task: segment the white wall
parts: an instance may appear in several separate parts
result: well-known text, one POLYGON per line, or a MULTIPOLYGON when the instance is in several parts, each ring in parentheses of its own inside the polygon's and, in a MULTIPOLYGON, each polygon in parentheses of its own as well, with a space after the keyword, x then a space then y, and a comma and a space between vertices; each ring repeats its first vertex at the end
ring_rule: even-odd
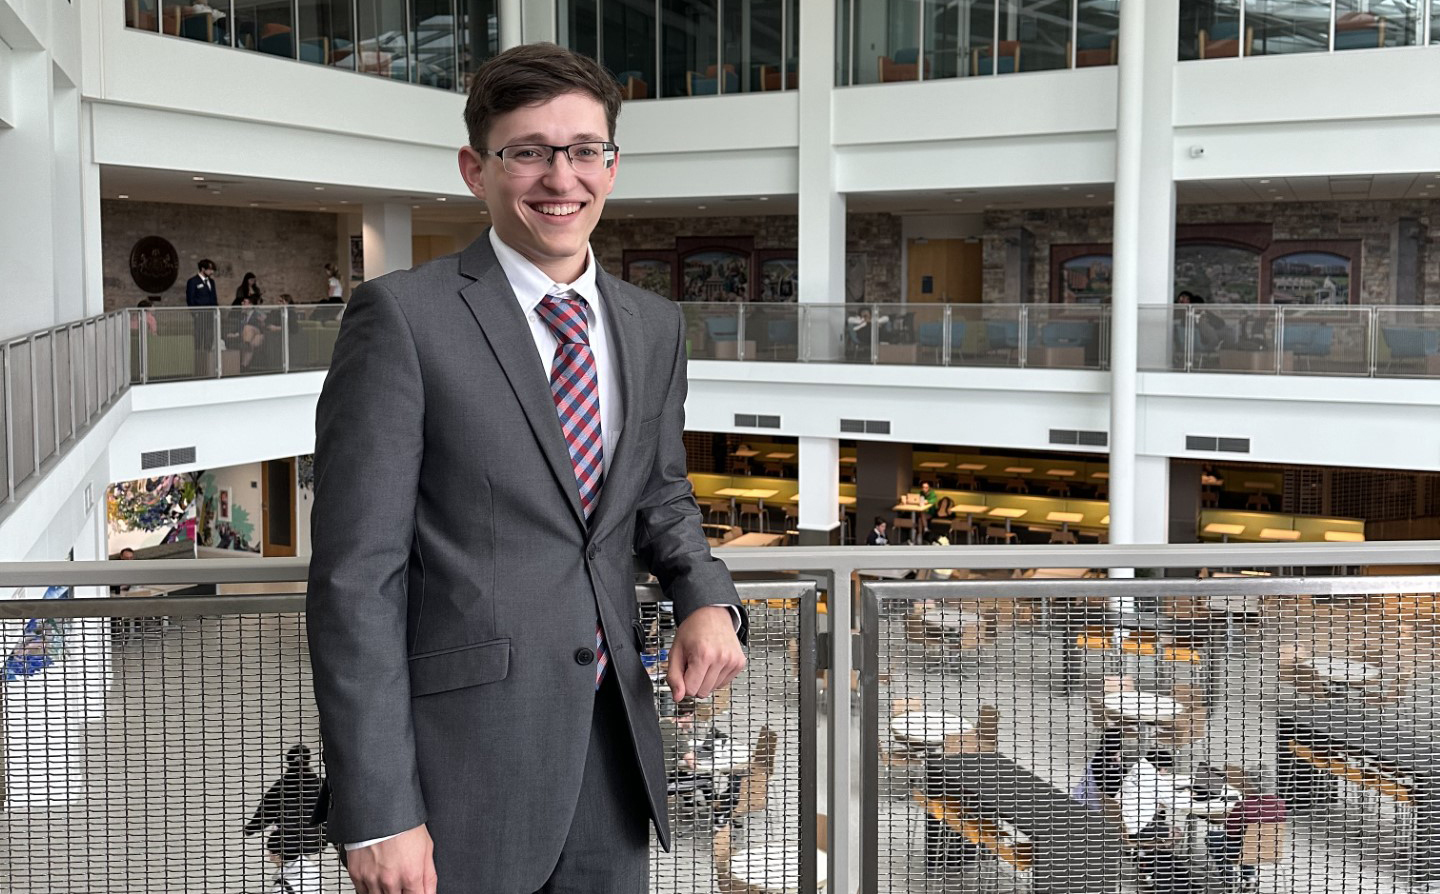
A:
POLYGON ((258 548, 263 544, 264 530, 262 478, 263 466, 259 461, 237 465, 209 469, 215 491, 227 488, 231 490, 231 512, 234 519, 237 508, 242 510, 252 530, 246 535, 249 544, 258 548))

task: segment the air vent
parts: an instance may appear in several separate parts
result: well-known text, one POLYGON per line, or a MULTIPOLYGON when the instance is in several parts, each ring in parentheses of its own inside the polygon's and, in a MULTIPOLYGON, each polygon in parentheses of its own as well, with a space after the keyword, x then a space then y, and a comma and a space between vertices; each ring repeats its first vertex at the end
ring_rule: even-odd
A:
POLYGON ((1186 449, 1194 451, 1245 453, 1250 453, 1250 438, 1232 438, 1212 436, 1201 436, 1187 435, 1186 440, 1186 449))
POLYGON ((760 428, 779 429, 781 425, 781 417, 777 415, 734 414, 734 426, 742 428, 760 428))
POLYGON ((1108 433, 1101 431, 1069 430, 1050 429, 1049 434, 1049 440, 1050 444, 1102 447, 1108 446, 1108 433))
POLYGON ((189 447, 155 451, 141 452, 141 470, 147 470, 175 465, 190 464, 196 462, 196 449, 193 445, 189 447))
POLYGON ((891 434, 891 423, 887 420, 866 420, 840 419, 840 429, 842 433, 891 434))

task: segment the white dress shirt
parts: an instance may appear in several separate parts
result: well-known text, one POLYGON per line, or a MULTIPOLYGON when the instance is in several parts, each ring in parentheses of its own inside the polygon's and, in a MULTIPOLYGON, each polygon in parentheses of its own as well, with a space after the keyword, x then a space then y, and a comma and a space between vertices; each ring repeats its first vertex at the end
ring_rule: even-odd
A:
POLYGON ((1174 800, 1175 782, 1172 773, 1159 771, 1150 761, 1142 758, 1134 765, 1121 784, 1117 797, 1121 810, 1122 820, 1129 835, 1137 835, 1153 821, 1161 805, 1169 803, 1174 800))

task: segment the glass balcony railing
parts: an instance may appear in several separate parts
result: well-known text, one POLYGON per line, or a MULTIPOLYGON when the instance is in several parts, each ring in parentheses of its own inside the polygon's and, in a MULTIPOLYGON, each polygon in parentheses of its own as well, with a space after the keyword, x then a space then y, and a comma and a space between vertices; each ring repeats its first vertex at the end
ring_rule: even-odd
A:
POLYGON ((92 423, 130 385, 125 370, 127 347, 125 313, 113 313, 39 331, 0 344, 0 418, 5 429, 0 444, 0 508, 14 500, 18 489, 33 479, 73 444, 76 434, 92 423))
POLYGON ((837 86, 976 77, 1061 69, 1115 65, 1118 59, 1119 0, 876 0, 840 0, 837 19, 837 86))
POLYGON ((279 3, 262 0, 215 0, 193 3, 164 0, 125 0, 126 27, 446 90, 466 91, 476 68, 499 51, 498 0, 295 0, 279 3))
POLYGON ((136 384, 187 379, 215 378, 328 369, 345 308, 341 303, 263 307, 154 308, 130 310, 130 378, 136 384))
POLYGON ((1284 0, 1180 0, 1179 59, 1184 60, 1341 51, 1372 48, 1411 46, 1440 42, 1440 34, 1433 32, 1440 14, 1440 3, 1433 0, 1284 0))

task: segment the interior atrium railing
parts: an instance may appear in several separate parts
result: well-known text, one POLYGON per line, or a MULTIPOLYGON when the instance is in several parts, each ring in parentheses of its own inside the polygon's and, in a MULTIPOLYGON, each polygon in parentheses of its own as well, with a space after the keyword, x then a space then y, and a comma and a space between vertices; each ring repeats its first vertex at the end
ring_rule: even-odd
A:
POLYGON ((128 344, 125 334, 126 316, 121 311, 41 330, 0 343, 0 417, 3 421, 4 437, 0 447, 0 508, 14 500, 18 490, 34 478, 70 445, 130 384, 125 370, 128 344))
MULTIPOLYGON (((694 757, 668 767, 677 847, 652 854, 652 892, 1016 890, 1044 892, 1277 890, 1319 892, 1422 890, 1440 875, 1440 755, 1436 750, 1440 574, 1385 577, 1386 567, 1430 568, 1440 543, 1327 545, 721 549, 752 615, 748 670, 684 722, 694 757), (1103 568, 1118 568, 1171 577, 1104 578, 1103 568), (1236 575, 1194 580, 1199 567, 1236 575)), ((340 890, 341 870, 316 830, 286 830, 308 845, 278 868, 267 861, 265 823, 247 825, 296 744, 311 748, 310 772, 325 773, 305 648, 304 559, 0 564, 0 586, 52 598, 0 600, 0 630, 15 647, 6 661, 4 732, 6 847, 0 854, 4 890, 207 891, 263 890, 279 871, 298 890, 340 890)), ((642 660, 659 682, 673 621, 655 588, 638 585, 642 660)), ((663 723, 676 723, 662 688, 655 693, 663 723)))

